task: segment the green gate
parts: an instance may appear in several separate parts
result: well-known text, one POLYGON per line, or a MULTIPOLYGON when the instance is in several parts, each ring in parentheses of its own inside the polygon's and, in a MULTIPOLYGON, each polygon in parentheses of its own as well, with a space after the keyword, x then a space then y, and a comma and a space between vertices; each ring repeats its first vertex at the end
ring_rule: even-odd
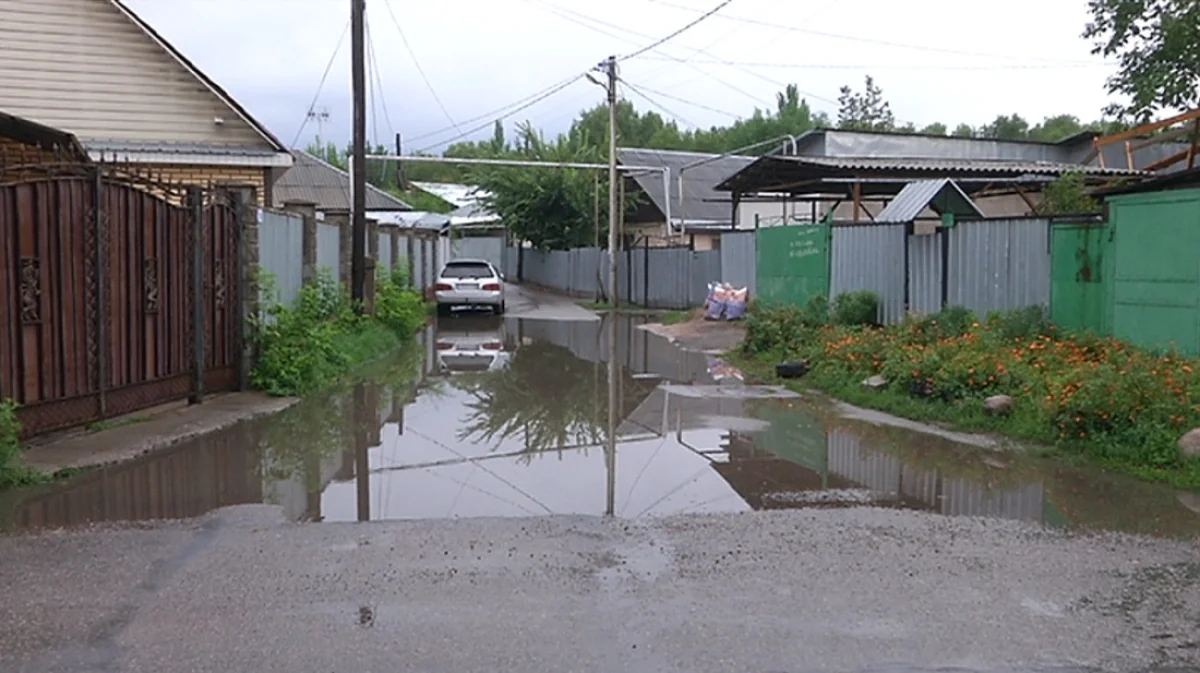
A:
POLYGON ((1107 282, 1105 265, 1110 229, 1102 225, 1089 223, 1052 223, 1051 228, 1051 262, 1050 317, 1053 323, 1063 328, 1107 335, 1107 282))
POLYGON ((828 222, 808 225, 761 228, 756 233, 756 282, 758 298, 765 305, 786 305, 803 306, 815 295, 828 296, 830 277, 831 226, 828 222))

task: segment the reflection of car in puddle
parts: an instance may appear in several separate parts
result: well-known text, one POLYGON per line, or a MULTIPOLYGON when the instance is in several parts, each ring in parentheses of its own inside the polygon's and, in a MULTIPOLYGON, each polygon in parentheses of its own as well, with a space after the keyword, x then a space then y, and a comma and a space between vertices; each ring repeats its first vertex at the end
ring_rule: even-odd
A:
POLYGON ((513 354, 506 347, 506 332, 504 319, 496 317, 455 317, 439 319, 436 335, 436 346, 439 371, 443 373, 497 371, 507 366, 513 354))

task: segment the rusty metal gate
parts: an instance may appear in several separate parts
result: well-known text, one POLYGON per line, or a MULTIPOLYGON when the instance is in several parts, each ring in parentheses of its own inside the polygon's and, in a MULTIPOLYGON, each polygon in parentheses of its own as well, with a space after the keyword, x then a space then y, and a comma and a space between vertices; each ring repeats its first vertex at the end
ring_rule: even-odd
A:
POLYGON ((240 234, 238 206, 232 194, 152 181, 106 167, 86 166, 71 170, 58 165, 41 173, 24 170, 14 182, 0 178, 0 399, 15 399, 25 436, 86 423, 188 396, 197 402, 206 390, 228 390, 238 386, 243 325, 240 320, 240 234))

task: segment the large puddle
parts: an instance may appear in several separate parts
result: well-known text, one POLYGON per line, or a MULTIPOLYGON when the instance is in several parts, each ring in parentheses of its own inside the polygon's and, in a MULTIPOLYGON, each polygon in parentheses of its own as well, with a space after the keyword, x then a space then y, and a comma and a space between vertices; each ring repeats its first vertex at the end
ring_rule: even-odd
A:
POLYGON ((1200 530, 1196 504, 1170 490, 1098 471, 1027 456, 986 451, 935 436, 848 419, 775 388, 745 386, 714 358, 681 350, 624 318, 595 322, 559 322, 455 316, 427 330, 412 349, 372 372, 373 379, 322 399, 311 399, 274 418, 252 422, 125 464, 85 474, 61 484, 0 495, 0 527, 10 530, 71 526, 95 522, 191 517, 225 505, 275 503, 296 520, 332 521, 566 514, 636 517, 765 509, 875 506, 1172 536, 1193 536, 1200 530))

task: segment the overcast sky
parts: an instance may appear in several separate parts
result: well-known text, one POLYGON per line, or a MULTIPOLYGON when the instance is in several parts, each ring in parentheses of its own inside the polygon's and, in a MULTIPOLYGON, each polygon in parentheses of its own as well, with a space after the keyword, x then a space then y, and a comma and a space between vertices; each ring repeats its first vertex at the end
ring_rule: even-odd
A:
MULTIPOLYGON (((621 75, 652 98, 684 127, 724 124, 773 103, 774 96, 786 83, 796 83, 815 109, 835 114, 839 87, 848 83, 861 91, 863 76, 873 74, 900 122, 983 125, 999 114, 1018 113, 1034 122, 1048 115, 1067 113, 1094 120, 1108 100, 1103 81, 1112 71, 1079 36, 1087 20, 1086 0, 1010 0, 1003 4, 943 0, 733 0, 726 8, 655 50, 622 63, 621 75)), ((396 131, 408 138, 405 150, 434 149, 477 126, 487 127, 468 137, 487 138, 495 112, 587 69, 610 54, 624 55, 680 28, 717 5, 718 0, 451 0, 367 0, 369 25, 380 84, 371 86, 376 100, 370 133, 389 146, 396 131)), ((130 5, 287 144, 297 136, 329 62, 348 24, 348 0, 126 0, 130 5)), ((552 132, 562 131, 580 110, 600 102, 604 91, 584 79, 507 119, 507 126, 526 118, 552 132)), ((323 136, 340 143, 350 137, 349 39, 346 35, 316 102, 330 112, 323 136)), ((641 108, 654 107, 629 88, 622 93, 641 108)), ((312 140, 318 128, 310 122, 300 135, 300 146, 312 140)))

